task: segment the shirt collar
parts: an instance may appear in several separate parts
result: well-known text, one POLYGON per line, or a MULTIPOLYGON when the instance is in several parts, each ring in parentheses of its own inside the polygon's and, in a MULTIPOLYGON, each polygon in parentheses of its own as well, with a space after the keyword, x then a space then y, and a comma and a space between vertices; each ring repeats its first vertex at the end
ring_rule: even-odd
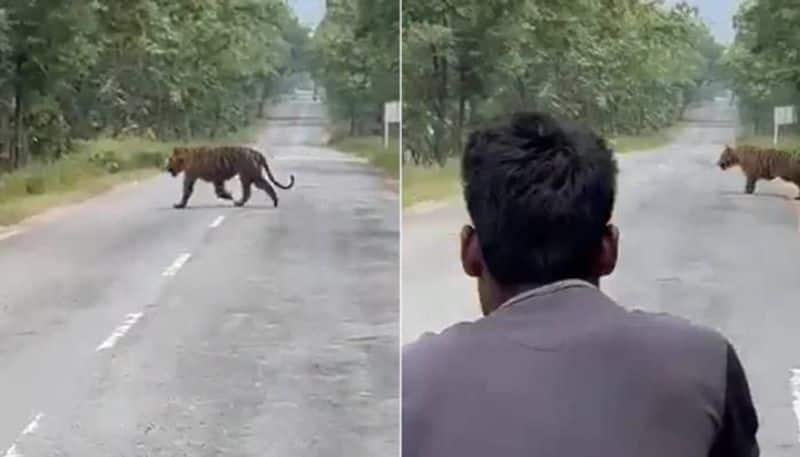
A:
POLYGON ((497 309, 502 309, 523 301, 540 296, 554 293, 565 289, 579 287, 585 287, 596 288, 595 285, 587 281, 580 279, 566 279, 551 283, 532 289, 527 290, 510 298, 500 305, 497 309))

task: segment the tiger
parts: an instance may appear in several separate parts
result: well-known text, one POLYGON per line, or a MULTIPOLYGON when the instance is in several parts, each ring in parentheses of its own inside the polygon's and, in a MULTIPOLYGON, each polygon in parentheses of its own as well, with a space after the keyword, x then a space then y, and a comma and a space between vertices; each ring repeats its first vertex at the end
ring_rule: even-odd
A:
POLYGON ((264 169, 269 180, 280 189, 291 189, 296 179, 291 174, 289 184, 281 184, 274 177, 263 154, 255 149, 243 146, 201 146, 199 147, 175 147, 167 162, 166 170, 174 177, 184 172, 183 191, 181 201, 172 205, 177 209, 185 208, 193 192, 194 185, 197 179, 213 183, 216 197, 226 200, 235 200, 225 187, 226 181, 238 175, 242 186, 242 198, 233 202, 235 206, 242 207, 251 197, 251 186, 254 185, 265 192, 273 201, 274 207, 278 207, 278 196, 268 181, 263 176, 260 169, 264 169))
MULTIPOLYGON (((775 149, 766 149, 745 145, 733 148, 726 145, 716 164, 723 170, 739 165, 746 177, 745 193, 752 194, 755 190, 757 180, 768 180, 779 178, 794 183, 800 190, 800 158, 789 152, 775 149)), ((800 201, 800 193, 795 199, 800 201)))

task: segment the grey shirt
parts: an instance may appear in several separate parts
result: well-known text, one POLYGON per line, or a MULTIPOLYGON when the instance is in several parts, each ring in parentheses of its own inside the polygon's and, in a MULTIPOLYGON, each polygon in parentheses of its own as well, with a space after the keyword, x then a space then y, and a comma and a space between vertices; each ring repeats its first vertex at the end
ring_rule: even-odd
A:
POLYGON ((403 457, 745 457, 756 457, 759 453, 755 437, 758 424, 743 371, 732 345, 718 333, 671 316, 626 311, 589 283, 568 280, 528 292, 510 300, 488 317, 454 326, 437 335, 426 335, 403 349, 403 457))

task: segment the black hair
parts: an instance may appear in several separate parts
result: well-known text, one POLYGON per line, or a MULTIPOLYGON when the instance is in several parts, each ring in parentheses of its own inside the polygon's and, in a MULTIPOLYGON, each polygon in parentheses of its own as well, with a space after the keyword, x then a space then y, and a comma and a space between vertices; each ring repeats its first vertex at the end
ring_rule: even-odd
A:
POLYGON ((573 278, 589 279, 592 255, 596 253, 613 211, 616 188, 617 165, 612 152, 603 139, 592 131, 579 125, 541 113, 517 113, 505 124, 472 132, 465 148, 461 171, 465 201, 478 237, 484 262, 494 279, 504 285, 529 284, 546 284, 557 280, 573 278))

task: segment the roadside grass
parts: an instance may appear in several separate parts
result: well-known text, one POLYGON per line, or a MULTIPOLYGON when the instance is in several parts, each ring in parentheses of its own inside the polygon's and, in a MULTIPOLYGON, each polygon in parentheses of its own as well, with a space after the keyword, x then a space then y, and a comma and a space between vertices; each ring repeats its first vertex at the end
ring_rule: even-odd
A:
MULTIPOLYGON (((403 177, 402 181, 403 193, 402 198, 404 208, 426 201, 438 201, 447 199, 457 196, 460 191, 460 163, 458 158, 453 158, 448 161, 444 167, 407 164, 403 165, 403 177)), ((676 126, 655 132, 638 136, 624 135, 608 139, 616 153, 625 154, 650 150, 669 144, 680 131, 681 126, 676 126)))
POLYGON ((402 200, 403 207, 408 207, 426 201, 437 201, 450 198, 458 194, 460 187, 460 159, 452 158, 443 167, 437 166, 425 166, 410 164, 404 165, 403 172, 402 187, 403 191, 402 200))
POLYGON ((398 140, 394 138, 390 138, 388 148, 384 148, 383 138, 379 136, 371 136, 349 137, 345 136, 334 140, 330 143, 330 146, 342 152, 366 159, 372 165, 395 179, 399 178, 400 169, 399 150, 399 145, 398 140))
MULTIPOLYGON (((152 176, 162 171, 166 160, 177 142, 163 142, 134 137, 124 138, 101 138, 89 141, 76 141, 72 152, 61 159, 48 162, 34 162, 27 166, 9 173, 0 173, 0 226, 13 224, 52 207, 79 202, 95 195, 102 193, 123 182, 152 176)), ((209 141, 194 140, 188 144, 216 144, 251 141, 254 137, 258 127, 249 127, 221 140, 209 141)))
POLYGON ((138 170, 122 172, 115 174, 96 175, 89 179, 84 179, 80 184, 66 191, 58 193, 53 191, 40 194, 31 194, 9 199, 4 198, 0 199, 0 227, 13 224, 51 208, 68 204, 77 203, 99 194, 106 192, 114 187, 127 181, 149 177, 155 174, 154 170, 138 170))

